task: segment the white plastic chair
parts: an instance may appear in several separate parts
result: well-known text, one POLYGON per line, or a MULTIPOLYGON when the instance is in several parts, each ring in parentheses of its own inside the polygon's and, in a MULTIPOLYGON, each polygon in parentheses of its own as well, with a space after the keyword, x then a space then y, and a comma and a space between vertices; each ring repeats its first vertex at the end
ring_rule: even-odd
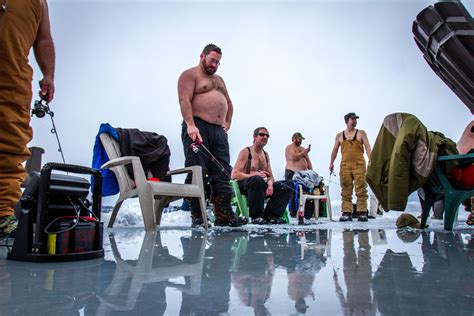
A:
POLYGON ((324 199, 326 199, 327 212, 331 221, 333 220, 332 215, 332 210, 331 203, 329 195, 329 186, 324 186, 324 190, 325 194, 323 195, 319 195, 305 194, 303 191, 303 186, 299 184, 299 210, 303 210, 304 213, 304 208, 307 200, 314 200, 314 206, 315 210, 314 215, 317 220, 319 217, 319 200, 324 199))
POLYGON ((124 200, 129 198, 138 197, 146 231, 152 231, 156 230, 156 225, 160 225, 163 208, 170 202, 187 197, 194 197, 199 199, 205 229, 208 229, 207 217, 205 203, 205 194, 202 176, 202 170, 200 166, 194 166, 170 171, 167 175, 174 175, 179 174, 192 173, 192 180, 191 184, 186 184, 152 181, 148 181, 145 176, 144 170, 139 158, 135 156, 129 156, 121 157, 120 148, 118 142, 106 133, 101 133, 100 139, 110 160, 110 161, 101 166, 102 169, 110 168, 114 173, 117 179, 120 190, 120 194, 112 212, 108 227, 112 228, 119 210, 124 200), (135 182, 130 178, 125 167, 128 163, 132 165, 135 182))

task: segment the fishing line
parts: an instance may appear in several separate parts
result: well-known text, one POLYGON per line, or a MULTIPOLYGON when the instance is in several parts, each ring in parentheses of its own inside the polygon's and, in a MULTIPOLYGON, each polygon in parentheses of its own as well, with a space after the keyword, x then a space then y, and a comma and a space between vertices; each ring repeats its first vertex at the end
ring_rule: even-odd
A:
POLYGON ((58 152, 60 152, 62 159, 63 163, 66 164, 64 155, 55 123, 53 118, 54 116, 54 112, 50 109, 48 101, 43 104, 44 99, 40 99, 40 100, 35 101, 33 107, 31 111, 31 116, 35 116, 39 118, 43 118, 45 115, 49 115, 51 120, 52 126, 50 132, 55 135, 58 145, 58 152))
POLYGON ((330 178, 327 178, 323 177, 323 179, 328 181, 328 184, 333 183, 339 186, 340 187, 341 187, 340 183, 336 182, 337 181, 332 181, 331 178, 334 174, 334 176, 337 175, 333 172, 330 172, 329 177, 330 178))
POLYGON ((201 153, 206 157, 211 159, 211 160, 220 170, 220 171, 230 179, 232 177, 229 173, 216 157, 215 157, 203 143, 202 143, 195 142, 190 145, 191 148, 196 154, 201 153), (200 146, 206 151, 201 151, 198 146, 200 146))

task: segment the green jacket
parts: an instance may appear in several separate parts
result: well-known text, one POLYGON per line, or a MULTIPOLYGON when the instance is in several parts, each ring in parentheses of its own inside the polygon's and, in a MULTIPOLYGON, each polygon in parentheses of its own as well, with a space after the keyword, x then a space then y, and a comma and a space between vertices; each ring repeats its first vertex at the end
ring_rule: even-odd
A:
POLYGON ((385 211, 394 210, 404 211, 409 195, 424 184, 433 170, 437 161, 437 156, 457 154, 456 144, 441 133, 428 131, 424 125, 413 115, 406 113, 394 113, 385 117, 373 148, 367 171, 367 181, 385 211))

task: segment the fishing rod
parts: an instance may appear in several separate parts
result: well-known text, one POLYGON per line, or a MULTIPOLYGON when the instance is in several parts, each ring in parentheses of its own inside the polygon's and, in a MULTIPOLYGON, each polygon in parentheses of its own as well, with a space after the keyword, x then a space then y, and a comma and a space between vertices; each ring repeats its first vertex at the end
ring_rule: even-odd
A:
POLYGON ((58 152, 60 152, 62 159, 63 163, 66 164, 65 159, 57 130, 53 117, 54 117, 54 112, 50 109, 48 101, 43 104, 44 99, 40 99, 35 101, 33 108, 31 112, 31 116, 35 116, 39 118, 43 118, 45 115, 49 115, 52 123, 52 129, 49 131, 56 136, 56 138, 58 145, 58 152))
POLYGON ((330 172, 329 177, 327 178, 323 177, 323 179, 328 181, 328 185, 329 183, 333 183, 341 187, 340 183, 336 182, 337 181, 332 181, 331 177, 337 175, 333 172, 330 172))

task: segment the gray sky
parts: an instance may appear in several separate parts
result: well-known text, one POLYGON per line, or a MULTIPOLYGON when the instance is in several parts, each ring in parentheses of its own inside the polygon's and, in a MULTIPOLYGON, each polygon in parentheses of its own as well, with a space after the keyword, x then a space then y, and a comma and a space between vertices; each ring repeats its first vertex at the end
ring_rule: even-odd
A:
MULTIPOLYGON (((67 162, 90 166, 93 145, 100 123, 107 122, 116 127, 154 131, 167 137, 171 150, 171 168, 182 168, 184 159, 180 137, 182 118, 179 109, 176 85, 182 71, 197 64, 203 47, 212 41, 223 49, 223 55, 218 72, 224 79, 235 107, 233 122, 229 135, 232 165, 241 148, 251 144, 253 128, 265 125, 272 136, 267 147, 277 179, 284 177, 284 149, 294 131, 299 131, 307 138, 303 145, 312 144, 311 158, 316 171, 327 177, 330 154, 336 133, 344 129, 343 115, 354 110, 360 117, 358 128, 366 129, 372 146, 384 116, 394 112, 408 112, 417 116, 431 130, 437 130, 457 141, 465 127, 473 119, 469 110, 431 70, 414 42, 411 27, 416 14, 434 1, 224 1, 214 2, 192 1, 107 1, 49 0, 50 16, 57 54, 56 79, 56 97, 51 105, 67 162)), ((48 118, 33 118, 34 138, 30 145, 46 148, 45 161, 61 161, 48 118)), ((34 89, 41 76, 32 58, 35 69, 34 89)), ((473 13, 474 1, 463 1, 464 5, 473 13)))

